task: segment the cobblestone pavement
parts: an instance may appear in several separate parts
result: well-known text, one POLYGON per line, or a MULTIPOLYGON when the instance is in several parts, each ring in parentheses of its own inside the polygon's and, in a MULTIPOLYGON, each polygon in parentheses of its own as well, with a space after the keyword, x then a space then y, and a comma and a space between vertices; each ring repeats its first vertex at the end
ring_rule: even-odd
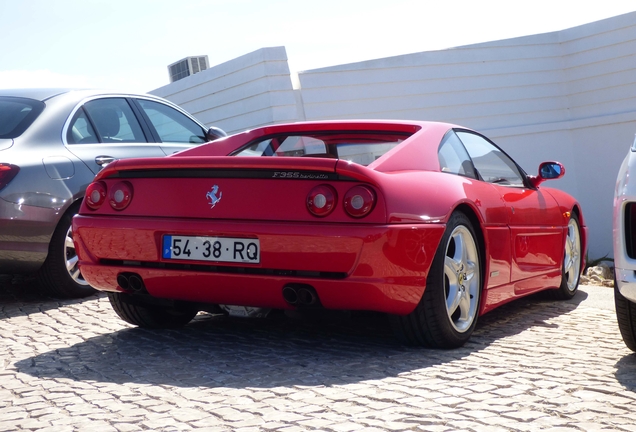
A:
POLYGON ((218 319, 201 313, 192 324, 181 330, 151 331, 133 328, 117 318, 103 294, 82 300, 58 301, 38 295, 29 281, 4 280, 0 289, 0 430, 87 431, 296 431, 311 430, 334 431, 584 431, 636 429, 636 357, 621 341, 613 311, 589 301, 585 286, 571 302, 553 302, 541 296, 516 301, 482 317, 472 340, 462 349, 447 351, 407 348, 396 343, 380 315, 333 316, 328 323, 312 320, 272 319, 262 320, 218 319))

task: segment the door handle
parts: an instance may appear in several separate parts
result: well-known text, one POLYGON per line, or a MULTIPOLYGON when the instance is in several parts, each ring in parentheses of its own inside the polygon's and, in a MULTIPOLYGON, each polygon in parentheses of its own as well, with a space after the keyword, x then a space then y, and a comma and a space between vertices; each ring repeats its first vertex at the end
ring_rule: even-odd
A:
POLYGON ((95 162, 99 165, 103 167, 108 164, 116 160, 116 158, 110 156, 100 155, 102 156, 98 156, 95 158, 95 162))

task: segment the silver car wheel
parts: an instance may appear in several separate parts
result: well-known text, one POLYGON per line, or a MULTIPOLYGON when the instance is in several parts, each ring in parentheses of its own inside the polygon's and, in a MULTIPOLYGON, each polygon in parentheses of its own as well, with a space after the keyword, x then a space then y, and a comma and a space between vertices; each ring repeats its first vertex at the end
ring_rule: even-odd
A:
POLYGON ((84 286, 88 286, 88 284, 83 278, 78 266, 78 257, 75 248, 74 244, 73 239, 72 227, 69 227, 68 231, 67 231, 64 243, 64 255, 66 258, 66 269, 70 277, 78 284, 84 286))
POLYGON ((564 274, 567 280, 567 288, 569 291, 573 291, 577 288, 580 273, 581 259, 581 241, 578 223, 574 219, 570 219, 568 226, 568 231, 565 243, 564 270, 564 274))
POLYGON ((456 331, 462 333, 470 329, 476 317, 479 297, 480 270, 479 263, 479 256, 476 243, 468 228, 460 224, 453 230, 446 246, 446 254, 444 266, 446 298, 446 308, 448 316, 453 327, 456 331))

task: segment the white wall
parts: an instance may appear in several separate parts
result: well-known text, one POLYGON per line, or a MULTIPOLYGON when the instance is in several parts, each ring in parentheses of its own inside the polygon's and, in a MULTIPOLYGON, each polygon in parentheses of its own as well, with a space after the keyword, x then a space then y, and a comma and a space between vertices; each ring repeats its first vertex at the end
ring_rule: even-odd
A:
POLYGON ((290 121, 353 118, 380 118, 448 121, 481 131, 498 143, 532 175, 542 160, 559 160, 565 164, 567 173, 563 179, 547 184, 570 192, 581 201, 590 232, 590 258, 598 258, 612 253, 611 221, 614 184, 620 163, 632 143, 636 129, 636 16, 635 12, 562 31, 441 50, 405 55, 300 72, 298 77, 300 88, 292 91, 284 47, 265 48, 151 92, 181 105, 207 124, 220 126, 231 132, 266 124, 290 121))
POLYGON ((292 87, 286 53, 284 47, 264 48, 229 61, 152 91, 150 93, 167 99, 181 106, 207 125, 220 127, 228 133, 232 133, 264 125, 297 120, 297 103, 292 87))

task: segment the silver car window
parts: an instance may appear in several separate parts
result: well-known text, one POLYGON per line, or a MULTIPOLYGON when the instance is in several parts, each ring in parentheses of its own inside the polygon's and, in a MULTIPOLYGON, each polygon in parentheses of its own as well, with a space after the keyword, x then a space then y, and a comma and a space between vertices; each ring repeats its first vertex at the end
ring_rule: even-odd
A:
POLYGON ((206 132, 201 126, 179 111, 161 103, 143 99, 138 99, 139 104, 154 127, 162 143, 182 143, 199 144, 209 141, 206 137, 206 132))
POLYGON ((77 144, 92 143, 96 142, 96 134, 87 117, 83 109, 79 109, 76 113, 67 133, 67 142, 70 144, 77 144))
POLYGON ((76 143, 143 143, 148 142, 138 121, 127 101, 122 98, 105 98, 90 101, 85 104, 83 108, 78 111, 70 125, 67 140, 69 144, 76 143))
POLYGON ((31 124, 35 119, 43 110, 45 106, 43 102, 31 99, 14 97, 0 97, 0 138, 15 138, 22 134, 31 124))

